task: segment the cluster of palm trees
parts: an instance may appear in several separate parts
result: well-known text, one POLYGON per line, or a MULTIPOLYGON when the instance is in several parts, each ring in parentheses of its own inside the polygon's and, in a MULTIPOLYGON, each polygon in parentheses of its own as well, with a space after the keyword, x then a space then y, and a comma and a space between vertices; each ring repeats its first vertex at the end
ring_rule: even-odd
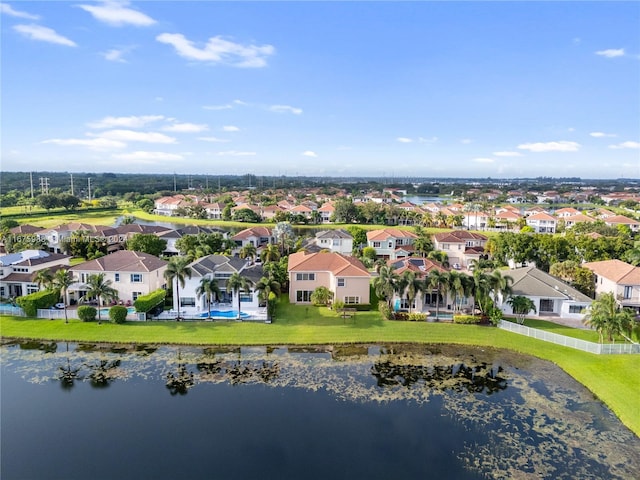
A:
MULTIPOLYGON (((64 306, 65 319, 65 323, 68 323, 67 305, 69 304, 68 293, 69 287, 76 282, 71 272, 66 269, 62 268, 53 273, 48 269, 44 269, 37 272, 34 279, 39 288, 44 287, 45 289, 56 290, 60 291, 60 297, 64 306)), ((83 303, 92 299, 98 299, 99 302, 107 303, 118 298, 118 293, 116 289, 112 287, 112 280, 105 280, 105 273, 97 273, 89 276, 86 283, 86 290, 85 294, 79 301, 83 303)), ((101 323, 101 312, 98 308, 98 323, 101 323)))
MULTIPOLYGON (((250 293, 252 288, 258 291, 260 301, 266 304, 268 317, 272 311, 270 307, 274 299, 271 293, 277 296, 281 291, 281 285, 271 277, 265 276, 255 283, 250 279, 235 271, 226 281, 225 287, 227 291, 231 291, 237 300, 237 319, 241 319, 241 303, 240 292, 250 293)), ((189 257, 178 257, 171 258, 163 275, 170 284, 175 286, 178 303, 176 311, 180 312, 180 288, 184 288, 186 279, 192 277, 193 272, 190 266, 191 261, 189 257)), ((221 299, 221 289, 217 279, 209 276, 202 277, 196 290, 197 298, 205 298, 208 309, 208 318, 211 318, 211 304, 221 299)), ((181 318, 178 313, 177 320, 181 318)))
POLYGON ((440 306, 450 293, 453 298, 452 304, 454 313, 460 311, 463 299, 473 297, 474 301, 473 313, 478 309, 482 315, 489 315, 494 307, 495 302, 499 296, 506 297, 511 294, 511 287, 513 280, 509 275, 503 275, 500 270, 490 271, 475 267, 471 275, 456 271, 442 271, 435 269, 424 275, 420 275, 416 272, 408 269, 399 275, 392 266, 386 265, 380 268, 379 273, 373 282, 376 295, 381 299, 387 302, 387 306, 391 309, 391 302, 395 295, 401 298, 406 298, 410 312, 416 298, 421 293, 429 293, 436 296, 436 317, 438 316, 440 306))

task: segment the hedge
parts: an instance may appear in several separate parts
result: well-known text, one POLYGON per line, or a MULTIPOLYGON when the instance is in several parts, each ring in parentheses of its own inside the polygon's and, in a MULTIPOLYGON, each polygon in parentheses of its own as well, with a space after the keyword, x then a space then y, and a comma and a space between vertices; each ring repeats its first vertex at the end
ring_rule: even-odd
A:
POLYGON ((166 290, 162 289, 158 289, 146 295, 139 296, 134 302, 133 304, 137 312, 147 312, 161 303, 165 302, 166 290))
POLYGON ((481 322, 482 318, 482 317, 478 316, 468 315, 454 315, 453 318, 453 323, 460 324, 477 324, 481 322))
POLYGON ((77 309, 78 318, 84 322, 91 322, 96 320, 97 314, 97 309, 94 307, 86 305, 80 305, 77 309))
POLYGON ((123 306, 117 305, 109 308, 109 316, 112 323, 120 324, 125 323, 128 312, 127 308, 123 306))
POLYGON ((53 290, 44 290, 16 298, 16 303, 20 306, 28 317, 37 317, 37 309, 48 309, 59 301, 59 291, 53 290))

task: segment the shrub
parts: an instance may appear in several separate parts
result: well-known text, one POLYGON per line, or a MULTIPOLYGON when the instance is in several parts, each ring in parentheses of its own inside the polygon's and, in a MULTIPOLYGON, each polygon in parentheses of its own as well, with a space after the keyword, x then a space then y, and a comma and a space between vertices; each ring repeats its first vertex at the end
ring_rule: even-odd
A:
POLYGON ((162 289, 158 289, 148 294, 139 296, 133 303, 134 306, 138 312, 148 312, 158 305, 165 301, 166 294, 166 290, 162 289))
POLYGON ((454 315, 453 318, 453 323, 460 324, 476 324, 480 323, 481 319, 481 318, 476 316, 470 315, 454 315))
POLYGON ((423 313, 419 313, 415 312, 417 313, 410 313, 408 316, 409 321, 425 321, 427 317, 427 315, 423 313))
POLYGON ((59 292, 54 290, 46 290, 19 297, 16 300, 17 305, 21 307, 24 311, 26 316, 31 317, 37 317, 37 309, 47 309, 54 305, 59 300, 59 292))
POLYGON ((84 305, 77 307, 78 318, 84 322, 90 322, 95 321, 97 314, 97 310, 95 307, 84 305))
POLYGON ((394 315, 393 314, 395 320, 405 321, 409 320, 409 314, 406 312, 395 312, 394 315))
POLYGON ((109 316, 112 323, 121 324, 125 322, 128 311, 126 307, 118 305, 109 308, 109 316))
POLYGON ((389 320, 391 319, 392 313, 391 309, 385 301, 379 301, 378 304, 378 309, 379 311, 382 315, 384 319, 389 320))

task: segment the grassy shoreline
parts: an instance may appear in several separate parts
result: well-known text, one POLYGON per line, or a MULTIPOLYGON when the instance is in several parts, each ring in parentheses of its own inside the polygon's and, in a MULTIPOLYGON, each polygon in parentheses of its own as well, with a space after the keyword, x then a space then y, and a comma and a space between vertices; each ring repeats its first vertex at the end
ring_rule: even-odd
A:
POLYGON ((396 322, 382 320, 377 312, 358 312, 355 319, 340 319, 326 309, 296 309, 286 308, 287 313, 296 312, 296 316, 284 315, 274 324, 223 322, 129 322, 123 325, 71 322, 67 324, 62 320, 29 319, 7 316, 0 317, 0 336, 4 339, 20 338, 41 340, 104 343, 198 345, 288 345, 412 343, 472 345, 502 348, 548 360, 557 365, 583 385, 608 406, 629 429, 640 437, 640 377, 638 373, 639 355, 595 355, 548 343, 491 327, 419 322, 396 322))

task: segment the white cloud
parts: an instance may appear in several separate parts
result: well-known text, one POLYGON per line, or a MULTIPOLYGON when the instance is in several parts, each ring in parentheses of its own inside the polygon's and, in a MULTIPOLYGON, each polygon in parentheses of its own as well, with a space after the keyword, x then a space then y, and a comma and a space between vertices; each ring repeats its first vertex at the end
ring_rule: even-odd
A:
POLYGON ((218 154, 216 155, 223 156, 252 156, 256 155, 256 152, 242 151, 238 151, 232 150, 230 151, 226 151, 218 152, 218 154))
POLYGON ((163 130, 166 131, 184 133, 197 133, 205 131, 209 128, 206 124, 182 123, 176 123, 169 126, 163 127, 163 130))
POLYGON ((411 143, 414 141, 410 138, 404 137, 397 137, 397 139, 396 140, 401 143, 411 143))
POLYGON ((227 139, 222 139, 215 137, 198 137, 198 140, 209 142, 218 143, 226 143, 231 141, 227 139))
POLYGON ((114 49, 109 50, 103 53, 102 54, 106 60, 123 63, 127 63, 127 60, 123 57, 133 49, 129 46, 128 48, 114 49))
POLYGON ((419 143, 434 143, 438 141, 438 137, 434 136, 429 138, 419 137, 418 140, 419 143))
POLYGON ((97 20, 112 26, 122 26, 126 25, 143 26, 149 26, 155 24, 155 20, 141 12, 125 7, 130 3, 127 1, 106 1, 101 5, 78 5, 78 7, 88 12, 97 20))
POLYGON ((609 148, 614 149, 640 149, 640 142, 630 141, 626 141, 615 145, 609 145, 609 148))
POLYGON ((595 54, 609 58, 613 58, 623 56, 625 55, 625 52, 623 48, 619 49, 609 49, 598 51, 595 52, 595 54))
POLYGON ((495 161, 495 159, 489 158, 474 158, 473 161, 479 163, 494 163, 495 161))
POLYGON ((257 68, 267 66, 266 57, 275 54, 275 49, 272 45, 267 45, 258 46, 254 45, 243 45, 224 39, 219 36, 210 38, 203 48, 196 47, 193 42, 187 39, 181 34, 176 34, 164 33, 157 36, 156 40, 162 43, 172 45, 180 56, 193 60, 234 66, 239 67, 250 67, 257 68))
POLYGON ((21 24, 13 27, 15 31, 30 39, 67 46, 75 47, 77 44, 71 40, 57 33, 52 29, 39 25, 34 24, 26 25, 21 24))
POLYGON ((601 132, 591 132, 589 135, 596 138, 610 137, 614 137, 618 136, 616 134, 612 134, 601 132))
POLYGON ((581 145, 576 142, 566 141, 558 141, 556 142, 547 142, 529 143, 518 145, 518 149, 528 150, 532 152, 548 152, 552 151, 563 152, 573 152, 578 151, 581 145))
POLYGON ((222 129, 223 131, 228 132, 236 132, 240 131, 240 128, 236 127, 238 126, 229 125, 227 126, 223 126, 222 129))
POLYGON ((165 117, 161 115, 146 115, 142 116, 138 116, 118 117, 108 116, 96 122, 89 123, 88 127, 98 129, 105 128, 123 127, 132 128, 139 128, 145 126, 146 124, 164 119, 165 117))
POLYGON ((285 105, 273 105, 269 107, 269 110, 278 113, 291 113, 297 115, 303 114, 303 110, 299 108, 294 107, 285 105))
POLYGON ((496 151, 498 152, 493 152, 493 155, 499 157, 518 157, 522 156, 522 153, 513 151, 496 151))
POLYGON ((171 144, 176 143, 176 139, 158 132, 144 132, 129 130, 109 130, 100 133, 99 135, 91 134, 92 136, 125 142, 141 142, 150 143, 171 144))
POLYGON ((0 13, 15 17, 27 19, 32 20, 38 20, 41 18, 37 15, 35 15, 22 11, 14 10, 9 4, 5 3, 0 3, 0 13))
POLYGON ((168 160, 175 161, 183 160, 184 158, 182 155, 165 152, 151 151, 137 151, 133 152, 112 155, 113 158, 128 161, 144 163, 152 163, 156 161, 168 160))
POLYGON ((301 154, 304 156, 315 158, 319 156, 315 153, 316 152, 311 151, 306 151, 301 154))
POLYGON ((105 150, 125 148, 127 144, 121 141, 104 138, 93 138, 91 139, 52 139, 43 141, 42 143, 49 144, 49 143, 61 146, 81 146, 89 148, 93 150, 105 150))

